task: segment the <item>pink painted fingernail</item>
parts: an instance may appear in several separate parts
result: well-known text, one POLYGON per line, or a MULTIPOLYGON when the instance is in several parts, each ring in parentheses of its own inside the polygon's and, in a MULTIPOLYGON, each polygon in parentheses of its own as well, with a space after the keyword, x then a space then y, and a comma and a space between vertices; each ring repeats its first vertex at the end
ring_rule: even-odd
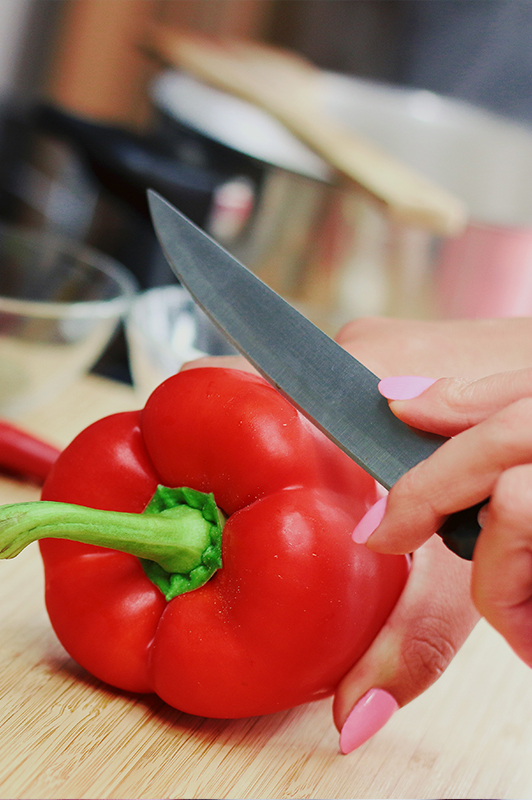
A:
POLYGON ((342 728, 340 736, 340 749, 343 754, 348 754, 363 744, 379 731, 399 708, 397 701, 384 689, 372 688, 361 698, 351 711, 342 728))
POLYGON ((396 376, 382 379, 377 386, 379 391, 387 400, 405 400, 415 398, 436 381, 434 379, 418 376, 396 376))
POLYGON ((352 534, 352 539, 358 544, 365 544, 382 520, 386 509, 387 500, 387 496, 380 499, 369 509, 356 526, 352 534))

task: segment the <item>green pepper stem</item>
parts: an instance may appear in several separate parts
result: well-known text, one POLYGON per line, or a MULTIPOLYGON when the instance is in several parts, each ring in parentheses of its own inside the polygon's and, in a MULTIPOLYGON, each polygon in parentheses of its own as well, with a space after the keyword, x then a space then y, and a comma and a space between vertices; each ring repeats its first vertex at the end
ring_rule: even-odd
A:
POLYGON ((16 556, 30 543, 43 538, 66 539, 126 552, 160 567, 165 573, 187 575, 199 569, 204 574, 206 564, 210 570, 208 577, 221 565, 220 555, 221 515, 214 503, 212 496, 186 489, 171 489, 160 486, 143 514, 106 511, 65 503, 46 501, 13 504, 0 507, 0 558, 8 559, 16 556))

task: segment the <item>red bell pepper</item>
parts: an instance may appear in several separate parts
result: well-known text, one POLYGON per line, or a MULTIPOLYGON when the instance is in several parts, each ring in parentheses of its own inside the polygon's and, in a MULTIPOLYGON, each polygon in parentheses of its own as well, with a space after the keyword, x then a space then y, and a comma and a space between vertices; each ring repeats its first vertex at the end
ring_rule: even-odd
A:
POLYGON ((173 707, 196 715, 230 718, 270 713, 329 695, 379 631, 403 589, 408 570, 405 557, 378 555, 352 541, 351 531, 375 498, 374 482, 262 378, 235 370, 204 368, 182 372, 159 385, 142 411, 116 414, 89 426, 66 448, 51 471, 38 503, 3 508, 10 534, 0 533, 4 557, 15 555, 30 539, 45 537, 40 543, 45 569, 47 610, 58 637, 72 657, 94 675, 118 688, 136 692, 155 692, 173 707), (220 511, 224 518, 220 565, 220 511))

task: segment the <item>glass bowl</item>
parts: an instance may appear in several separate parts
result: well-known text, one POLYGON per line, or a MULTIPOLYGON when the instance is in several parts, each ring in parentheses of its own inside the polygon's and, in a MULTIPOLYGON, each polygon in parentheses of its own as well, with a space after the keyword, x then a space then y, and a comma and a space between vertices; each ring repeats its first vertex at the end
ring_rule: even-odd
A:
POLYGON ((0 225, 0 416, 15 418, 51 399, 69 384, 92 367, 106 348, 121 318, 126 314, 137 288, 134 278, 123 266, 103 254, 50 232, 0 225))
POLYGON ((187 290, 177 284, 148 290, 138 295, 132 305, 126 321, 126 334, 132 379, 140 400, 144 402, 154 389, 165 379, 178 371, 185 362, 208 355, 216 356, 236 354, 236 350, 196 304, 187 290))

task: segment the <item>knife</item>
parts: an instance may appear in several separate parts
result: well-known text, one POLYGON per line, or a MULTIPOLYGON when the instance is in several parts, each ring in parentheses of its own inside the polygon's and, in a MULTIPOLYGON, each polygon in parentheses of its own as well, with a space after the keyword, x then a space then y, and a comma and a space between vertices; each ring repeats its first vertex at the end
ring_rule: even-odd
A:
MULTIPOLYGON (((446 440, 442 437, 413 430, 394 416, 378 390, 379 378, 370 371, 269 287, 156 192, 148 190, 149 207, 156 234, 171 268, 199 305, 228 339, 272 385, 381 485, 388 489, 406 472, 431 454, 446 440)), ((471 559, 480 528, 476 519, 483 502, 473 507, 449 516, 438 532, 449 549, 465 559, 471 559)))

